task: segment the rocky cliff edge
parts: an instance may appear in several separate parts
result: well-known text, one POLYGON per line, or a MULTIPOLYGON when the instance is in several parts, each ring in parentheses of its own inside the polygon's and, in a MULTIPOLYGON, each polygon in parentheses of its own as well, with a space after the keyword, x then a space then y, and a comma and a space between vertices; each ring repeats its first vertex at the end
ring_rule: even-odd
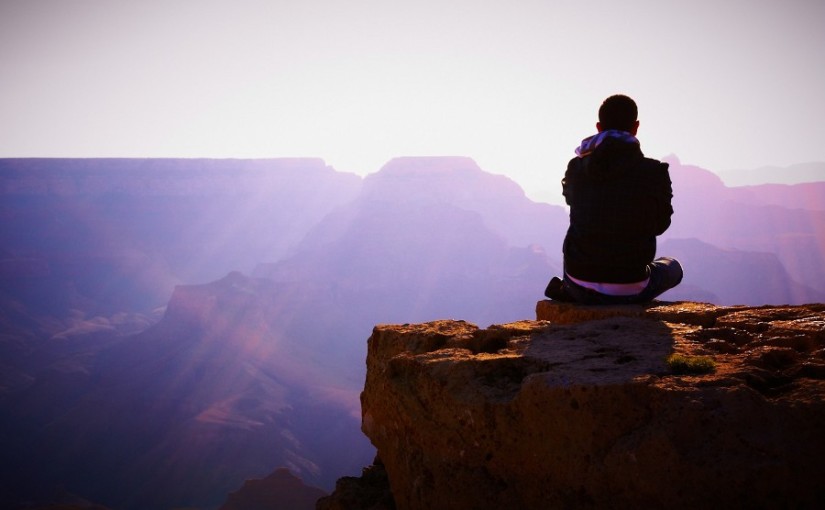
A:
MULTIPOLYGON (((825 486, 821 477, 825 448, 825 304, 781 307, 721 307, 697 303, 656 303, 648 306, 586 307, 542 301, 537 304, 537 320, 480 328, 462 321, 377 326, 369 340, 366 383, 362 398, 362 429, 377 448, 380 460, 359 479, 342 479, 335 494, 319 502, 318 508, 348 508, 354 492, 370 480, 387 480, 397 509, 694 508, 825 508, 825 486), (386 469, 386 477, 375 477, 375 471, 386 469)), ((386 498, 371 503, 359 500, 359 508, 390 508, 386 498)))

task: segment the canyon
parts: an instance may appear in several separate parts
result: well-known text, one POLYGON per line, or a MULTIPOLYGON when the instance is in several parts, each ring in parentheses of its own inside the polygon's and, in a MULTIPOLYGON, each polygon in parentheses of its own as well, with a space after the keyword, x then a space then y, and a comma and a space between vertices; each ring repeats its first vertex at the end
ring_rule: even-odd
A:
MULTIPOLYGON (((216 508, 248 480, 264 480, 282 466, 311 486, 330 493, 342 475, 356 474, 375 457, 375 449, 360 430, 360 394, 367 376, 367 337, 376 324, 419 324, 448 319, 481 325, 510 324, 530 317, 549 277, 561 273, 560 248, 567 221, 564 206, 534 202, 510 179, 483 171, 470 157, 396 158, 367 178, 339 172, 317 159, 239 160, 110 159, 0 159, 0 445, 6 454, 0 467, 0 503, 55 501, 50 494, 69 493, 112 508, 216 508)), ((660 254, 678 256, 686 268, 685 281, 662 299, 732 305, 801 305, 825 301, 823 258, 825 183, 801 183, 776 190, 765 186, 727 187, 712 172, 671 160, 675 221, 660 243, 660 254)))

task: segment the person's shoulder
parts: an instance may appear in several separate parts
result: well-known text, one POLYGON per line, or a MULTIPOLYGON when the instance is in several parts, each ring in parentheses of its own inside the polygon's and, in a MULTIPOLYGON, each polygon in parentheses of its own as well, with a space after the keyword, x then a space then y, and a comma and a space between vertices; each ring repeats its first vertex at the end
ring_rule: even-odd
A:
POLYGON ((577 156, 570 159, 567 165, 567 170, 568 172, 573 171, 581 167, 582 163, 582 158, 581 158, 577 156))
POLYGON ((642 159, 642 163, 646 169, 656 170, 661 171, 668 171, 669 167, 669 163, 665 162, 653 158, 645 157, 642 159))
POLYGON ((645 180, 655 186, 664 186, 669 188, 671 184, 671 178, 669 172, 669 163, 646 157, 642 161, 641 172, 644 176, 645 180))

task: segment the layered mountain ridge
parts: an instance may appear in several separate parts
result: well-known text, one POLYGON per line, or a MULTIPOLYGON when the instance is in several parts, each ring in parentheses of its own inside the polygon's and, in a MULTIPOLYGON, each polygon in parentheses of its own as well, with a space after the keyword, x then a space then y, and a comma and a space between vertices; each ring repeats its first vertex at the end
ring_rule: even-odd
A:
MULTIPOLYGON (((458 317, 478 324, 504 324, 527 317, 550 276, 559 275, 566 214, 564 207, 530 201, 512 180, 485 172, 469 158, 398 158, 367 178, 337 172, 317 160, 0 160, 0 441, 5 451, 0 503, 52 492, 58 486, 96 502, 120 508, 216 507, 246 479, 259 479, 281 466, 327 492, 341 474, 355 474, 375 453, 359 430, 359 395, 365 378, 366 337, 376 323, 415 323, 458 317)), ((768 204, 752 192, 738 214, 737 190, 723 185, 707 171, 672 162, 676 211, 672 230, 660 245, 660 254, 679 256, 686 268, 685 282, 665 298, 732 304, 823 302, 821 210, 793 207, 790 199, 768 204), (704 194, 717 200, 712 206, 702 202, 704 194)), ((795 185, 790 193, 816 197, 818 186, 795 185)))

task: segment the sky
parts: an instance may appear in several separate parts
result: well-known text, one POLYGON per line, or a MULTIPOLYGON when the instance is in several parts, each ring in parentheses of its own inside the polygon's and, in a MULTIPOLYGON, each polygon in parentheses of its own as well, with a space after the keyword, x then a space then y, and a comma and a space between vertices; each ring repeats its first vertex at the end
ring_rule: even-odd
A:
POLYGON ((677 156, 682 162, 718 172, 825 160, 825 2, 818 0, 569 1, 563 0, 0 0, 0 157, 211 157, 218 158, 321 157, 335 169, 365 175, 377 171, 394 156, 470 156, 486 171, 511 177, 535 200, 553 201, 558 195, 559 182, 576 145, 594 132, 599 103, 613 93, 626 93, 638 101, 642 150, 650 157, 677 156))

